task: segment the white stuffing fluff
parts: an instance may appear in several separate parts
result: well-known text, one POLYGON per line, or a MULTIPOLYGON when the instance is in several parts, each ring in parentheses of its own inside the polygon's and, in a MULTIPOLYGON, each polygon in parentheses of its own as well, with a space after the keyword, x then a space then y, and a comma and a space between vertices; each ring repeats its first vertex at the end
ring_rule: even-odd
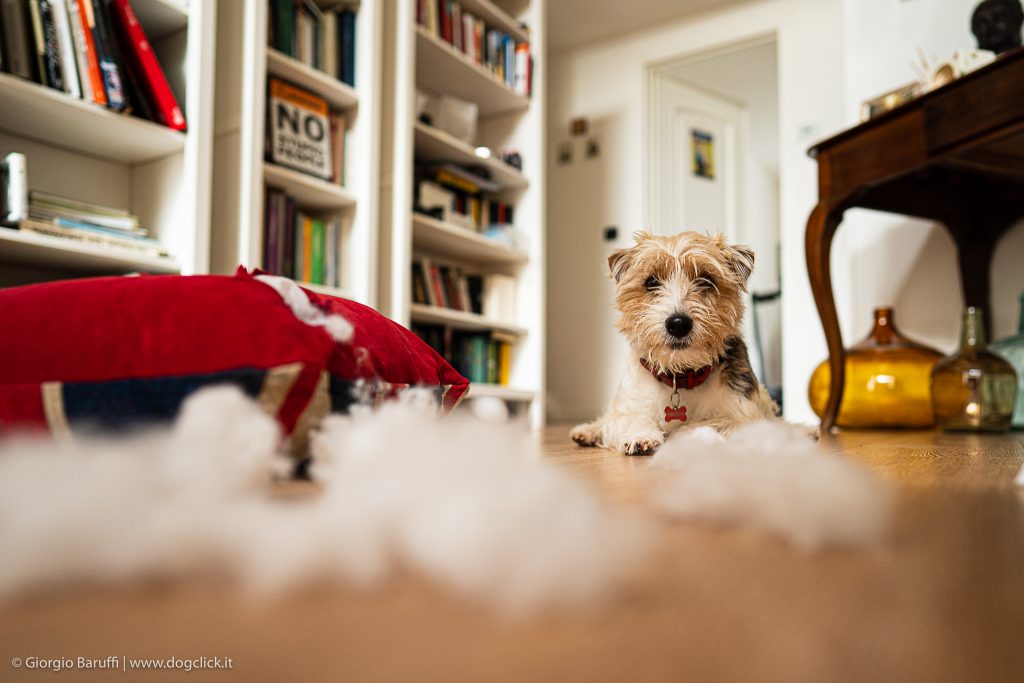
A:
POLYGON ((673 471, 658 473, 653 494, 655 505, 672 516, 754 527, 778 535, 801 548, 811 549, 830 544, 868 544, 880 540, 887 526, 893 501, 892 492, 876 475, 854 461, 824 451, 801 429, 779 422, 763 421, 744 426, 725 437, 708 426, 675 435, 652 458, 651 466, 673 471))
POLYGON ((256 275, 255 279, 273 288, 282 298, 300 321, 312 326, 323 327, 335 342, 342 343, 348 343, 352 339, 354 331, 352 326, 344 317, 334 314, 327 314, 311 303, 303 290, 293 281, 284 277, 268 275, 256 275))
POLYGON ((400 571, 427 576, 464 595, 514 611, 585 604, 603 595, 644 554, 646 534, 633 518, 604 506, 582 482, 555 466, 530 457, 529 435, 509 424, 458 416, 440 420, 432 403, 413 391, 406 400, 349 417, 328 417, 315 441, 314 477, 324 482, 322 491, 282 500, 271 497, 270 481, 290 464, 277 453, 280 440, 276 423, 235 388, 203 390, 188 400, 172 430, 114 440, 86 440, 75 446, 38 438, 10 437, 0 444, 0 597, 55 583, 208 575, 233 579, 255 596, 277 596, 288 589, 317 580, 340 580, 356 586, 377 586, 400 571))

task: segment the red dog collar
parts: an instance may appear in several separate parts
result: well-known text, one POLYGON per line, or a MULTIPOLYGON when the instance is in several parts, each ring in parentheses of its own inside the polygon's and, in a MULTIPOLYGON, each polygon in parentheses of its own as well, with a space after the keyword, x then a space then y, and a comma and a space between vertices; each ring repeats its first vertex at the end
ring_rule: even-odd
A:
POLYGON ((641 358, 640 364, 660 382, 674 389, 686 389, 691 390, 703 384, 709 377, 713 369, 711 364, 695 370, 691 368, 679 373, 658 373, 645 359, 641 358))

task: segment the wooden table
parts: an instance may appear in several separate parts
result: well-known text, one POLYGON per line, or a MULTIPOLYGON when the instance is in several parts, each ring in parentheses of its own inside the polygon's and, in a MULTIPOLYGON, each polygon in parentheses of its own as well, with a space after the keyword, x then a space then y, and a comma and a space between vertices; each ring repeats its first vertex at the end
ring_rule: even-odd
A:
POLYGON ((1024 460, 1020 435, 969 435, 932 432, 849 432, 823 438, 823 443, 878 472, 899 491, 892 531, 882 544, 868 548, 835 548, 808 555, 762 533, 663 519, 649 505, 648 459, 575 446, 568 440, 568 425, 545 431, 541 456, 582 476, 610 503, 655 517, 661 549, 607 601, 588 612, 544 614, 507 621, 423 580, 407 575, 370 592, 335 584, 319 585, 269 604, 247 604, 231 587, 199 578, 173 583, 53 588, 0 606, 0 680, 145 680, 554 681, 1019 681, 1024 665, 1024 499, 1012 480, 1024 460), (232 671, 104 673, 15 671, 8 665, 13 657, 232 657, 232 671))
POLYGON ((806 233, 806 259, 812 289, 827 341, 831 374, 830 397, 821 423, 824 431, 835 425, 844 386, 845 356, 831 284, 830 251, 832 240, 847 208, 862 207, 934 220, 948 229, 958 250, 961 284, 966 305, 989 309, 989 269, 998 238, 1024 214, 1024 48, 1000 56, 994 63, 898 108, 817 144, 809 152, 819 163, 819 201, 809 217, 806 233))

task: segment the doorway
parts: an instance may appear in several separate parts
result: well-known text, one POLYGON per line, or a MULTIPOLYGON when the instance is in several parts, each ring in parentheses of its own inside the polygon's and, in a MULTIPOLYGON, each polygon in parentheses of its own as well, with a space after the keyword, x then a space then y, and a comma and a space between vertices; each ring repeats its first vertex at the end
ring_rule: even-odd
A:
POLYGON ((744 329, 756 374, 780 401, 782 395, 781 301, 779 259, 780 232, 777 40, 774 35, 697 54, 686 54, 647 67, 647 80, 646 223, 655 234, 673 234, 684 229, 724 234, 728 240, 750 245, 757 254, 744 329))

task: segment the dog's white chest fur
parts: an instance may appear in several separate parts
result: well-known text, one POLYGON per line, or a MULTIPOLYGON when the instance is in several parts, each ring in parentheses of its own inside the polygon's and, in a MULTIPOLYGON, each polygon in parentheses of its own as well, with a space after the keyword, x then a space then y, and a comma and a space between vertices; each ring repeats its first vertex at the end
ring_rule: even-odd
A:
POLYGON ((643 367, 635 355, 631 355, 628 369, 612 407, 613 411, 625 413, 637 413, 656 417, 661 431, 668 433, 678 428, 696 423, 706 423, 726 415, 749 416, 751 420, 763 416, 760 410, 745 409, 744 403, 749 403, 724 383, 720 368, 715 367, 706 381, 693 389, 678 386, 679 406, 685 408, 686 420, 665 421, 665 408, 673 405, 671 387, 655 378, 653 374, 643 367))

